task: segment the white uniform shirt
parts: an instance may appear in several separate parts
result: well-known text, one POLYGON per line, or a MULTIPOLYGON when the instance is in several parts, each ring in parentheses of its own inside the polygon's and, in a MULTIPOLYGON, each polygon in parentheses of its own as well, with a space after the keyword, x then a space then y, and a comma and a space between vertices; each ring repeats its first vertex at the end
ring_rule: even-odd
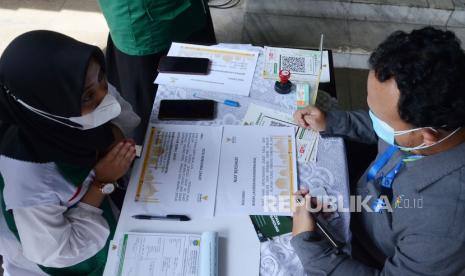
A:
MULTIPOLYGON (((0 169, 5 185, 3 194, 7 210, 12 210, 20 239, 21 245, 16 239, 12 240, 10 235, 0 237, 2 246, 4 242, 10 245, 6 248, 1 246, 0 253, 5 258, 7 263, 11 260, 16 261, 19 255, 23 255, 22 262, 26 260, 33 262, 24 266, 30 268, 34 263, 49 267, 68 267, 81 262, 91 257, 105 246, 109 233, 109 227, 106 221, 102 216, 102 210, 83 203, 77 203, 85 194, 94 176, 93 170, 88 176, 81 187, 77 187, 65 179, 59 172, 55 163, 48 163, 42 164, 26 162, 13 159, 0 155, 0 169), (76 203, 76 207, 68 208, 76 203)), ((1 229, 1 233, 6 232, 10 229, 1 229)), ((18 266, 23 267, 23 262, 18 266)))

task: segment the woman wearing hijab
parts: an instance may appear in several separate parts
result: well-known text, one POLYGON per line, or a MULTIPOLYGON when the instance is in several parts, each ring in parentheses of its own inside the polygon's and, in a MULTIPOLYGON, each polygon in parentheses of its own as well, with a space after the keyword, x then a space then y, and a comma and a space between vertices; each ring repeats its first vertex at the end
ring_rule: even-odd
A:
POLYGON ((0 200, 1 204, 0 219, 0 253, 3 257, 5 275, 102 275, 105 264, 109 241, 115 230, 116 222, 106 196, 114 190, 116 180, 126 173, 135 156, 135 150, 132 142, 121 139, 123 133, 134 130, 140 119, 134 114, 129 104, 120 97, 113 87, 109 87, 105 78, 103 53, 96 47, 82 43, 64 35, 49 31, 33 31, 21 35, 11 42, 0 58, 0 200))

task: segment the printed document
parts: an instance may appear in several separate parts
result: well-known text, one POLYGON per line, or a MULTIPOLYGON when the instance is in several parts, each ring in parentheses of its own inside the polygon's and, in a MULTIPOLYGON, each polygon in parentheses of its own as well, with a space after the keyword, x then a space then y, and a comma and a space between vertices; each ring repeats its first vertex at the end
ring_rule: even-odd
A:
POLYGON ((249 94, 258 58, 258 52, 240 50, 216 47, 177 43, 172 44, 167 56, 196 57, 210 59, 211 63, 210 73, 206 75, 178 74, 164 73, 159 73, 154 83, 216 92, 233 94, 243 96, 248 96, 249 94))
POLYGON ((180 214, 188 215, 192 218, 197 216, 206 217, 212 217, 214 212, 218 165, 222 133, 222 127, 178 125, 157 125, 151 127, 148 136, 148 140, 145 144, 147 148, 145 154, 135 196, 135 201, 142 204, 137 204, 146 210, 139 210, 143 213, 153 214, 155 209, 157 215, 180 214))
POLYGON ((246 114, 242 121, 244 125, 273 126, 281 126, 294 127, 296 131, 296 137, 297 157, 300 162, 316 162, 318 147, 318 142, 320 136, 318 132, 312 130, 299 127, 295 124, 291 113, 285 113, 251 103, 249 106, 246 114))
POLYGON ((290 197, 297 189, 296 152, 294 127, 226 126, 152 125, 146 141, 142 167, 139 172, 139 180, 134 195, 133 214, 165 215, 172 214, 186 215, 191 218, 233 214, 291 214, 289 209, 277 210, 268 208, 264 203, 265 199, 289 201, 290 197))
POLYGON ((109 253, 104 275, 119 276, 144 276, 148 275, 167 276, 188 276, 205 275, 211 265, 217 266, 217 233, 213 232, 206 232, 202 234, 154 233, 141 233, 131 232, 126 233, 112 241, 110 245, 109 253), (204 247, 211 247, 215 250, 205 250, 204 247))
POLYGON ((295 155, 295 145, 294 128, 280 127, 234 126, 228 126, 224 128, 220 162, 218 188, 215 216, 234 214, 249 214, 258 215, 262 214, 291 215, 291 197, 297 190, 297 173, 295 155))

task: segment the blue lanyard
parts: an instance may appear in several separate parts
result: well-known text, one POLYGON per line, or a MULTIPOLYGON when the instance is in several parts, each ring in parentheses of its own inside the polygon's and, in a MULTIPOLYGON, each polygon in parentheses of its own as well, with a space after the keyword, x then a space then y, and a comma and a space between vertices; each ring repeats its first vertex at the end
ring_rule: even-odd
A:
POLYGON ((378 197, 373 203, 372 207, 375 212, 381 212, 385 206, 385 201, 381 200, 381 196, 388 196, 389 200, 392 201, 392 184, 396 176, 399 172, 403 166, 404 162, 408 162, 418 160, 424 156, 418 155, 412 155, 397 162, 393 169, 390 170, 386 175, 382 175, 380 178, 376 178, 376 176, 380 171, 388 162, 393 155, 398 151, 397 147, 391 145, 375 162, 369 170, 367 174, 367 182, 374 181, 372 180, 378 179, 380 180, 381 192, 378 197))
MULTIPOLYGON (((369 170, 367 174, 367 182, 375 180, 376 176, 379 172, 388 162, 391 158, 399 149, 395 146, 391 145, 386 150, 375 162, 369 170)), ((400 170, 405 162, 411 162, 423 158, 423 155, 410 155, 396 163, 395 167, 388 172, 385 176, 381 176, 381 185, 386 188, 391 188, 393 180, 400 170)))
MULTIPOLYGON (((379 171, 387 164, 390 159, 398 150, 399 149, 395 146, 390 145, 388 148, 375 162, 369 170, 367 176, 367 182, 374 180, 379 171)), ((400 168, 399 162, 392 171, 391 169, 391 171, 387 175, 391 174, 393 180, 393 178, 400 168), (398 170, 395 170, 396 167, 399 167, 398 170)))

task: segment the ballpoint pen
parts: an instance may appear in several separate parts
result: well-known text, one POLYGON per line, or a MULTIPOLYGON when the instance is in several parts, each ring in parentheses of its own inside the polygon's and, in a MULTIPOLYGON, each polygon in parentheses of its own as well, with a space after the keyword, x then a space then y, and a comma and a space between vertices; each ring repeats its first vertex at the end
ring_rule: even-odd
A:
POLYGON ((235 107, 240 107, 240 106, 239 102, 231 100, 226 99, 224 100, 219 100, 214 98, 208 97, 199 96, 196 94, 192 95, 196 98, 203 99, 213 100, 213 101, 224 104, 228 106, 235 107))
MULTIPOLYGON (((324 34, 321 34, 320 37, 320 43, 319 47, 320 57, 320 71, 322 70, 323 62, 323 48, 324 34)), ((321 72, 320 73, 321 75, 321 72)))
POLYGON ((184 215, 170 215, 162 216, 150 215, 141 214, 137 215, 133 215, 132 218, 136 219, 151 220, 162 220, 181 221, 189 221, 190 219, 188 216, 184 215))
MULTIPOLYGON (((313 217, 315 224, 319 231, 322 235, 331 245, 331 246, 339 252, 341 249, 345 244, 344 243, 339 241, 334 237, 321 220, 323 219, 319 216, 319 213, 315 213, 309 212, 309 214, 313 217)), ((309 201, 312 206, 312 209, 316 207, 313 202, 309 201)), ((297 203, 301 203, 300 199, 297 199, 297 203)), ((317 200, 316 198, 313 199, 317 200)))
POLYGON ((320 231, 323 236, 331 245, 331 246, 337 250, 340 250, 344 245, 344 243, 342 243, 334 238, 334 237, 326 227, 320 221, 320 220, 319 216, 314 216, 316 215, 311 214, 313 217, 315 221, 315 223, 317 227, 320 231))

